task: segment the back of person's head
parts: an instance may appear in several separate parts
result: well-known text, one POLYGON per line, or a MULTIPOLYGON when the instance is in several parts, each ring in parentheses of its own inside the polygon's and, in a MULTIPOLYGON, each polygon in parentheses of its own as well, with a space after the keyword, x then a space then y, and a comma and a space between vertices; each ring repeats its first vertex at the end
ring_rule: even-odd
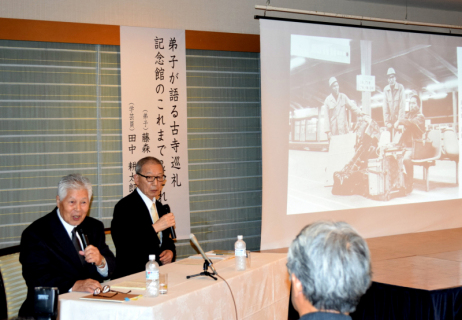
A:
POLYGON ((369 249, 365 241, 351 226, 344 222, 316 222, 304 228, 292 243, 289 250, 287 266, 290 274, 294 274, 302 284, 304 297, 318 310, 329 310, 347 313, 355 311, 357 304, 370 285, 371 281, 371 270, 369 249))

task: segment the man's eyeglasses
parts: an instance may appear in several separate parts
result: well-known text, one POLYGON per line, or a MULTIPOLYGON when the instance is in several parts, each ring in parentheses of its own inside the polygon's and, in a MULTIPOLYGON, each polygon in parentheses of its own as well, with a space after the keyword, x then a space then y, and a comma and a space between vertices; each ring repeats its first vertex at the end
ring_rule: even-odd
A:
POLYGON ((118 294, 119 293, 130 293, 131 291, 130 289, 128 292, 124 292, 113 290, 111 290, 109 285, 106 285, 101 288, 99 287, 94 290, 93 295, 96 296, 104 294, 105 297, 110 298, 118 294))
POLYGON ((163 182, 166 178, 166 176, 165 175, 159 176, 146 176, 139 173, 136 174, 140 176, 141 176, 145 178, 146 178, 147 182, 154 182, 154 181, 156 178, 158 182, 163 182))

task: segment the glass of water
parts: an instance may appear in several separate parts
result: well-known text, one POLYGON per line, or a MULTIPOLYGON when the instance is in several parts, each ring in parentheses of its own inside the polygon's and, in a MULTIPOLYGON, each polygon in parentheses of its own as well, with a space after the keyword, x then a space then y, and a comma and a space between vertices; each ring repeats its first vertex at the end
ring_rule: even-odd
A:
POLYGON ((168 273, 160 273, 159 276, 159 284, 160 294, 166 294, 168 291, 168 273))

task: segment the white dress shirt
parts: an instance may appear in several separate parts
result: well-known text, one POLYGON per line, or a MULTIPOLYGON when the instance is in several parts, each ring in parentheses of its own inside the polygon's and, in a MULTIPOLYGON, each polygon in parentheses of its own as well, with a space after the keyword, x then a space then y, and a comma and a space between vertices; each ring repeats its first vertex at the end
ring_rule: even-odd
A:
MULTIPOLYGON (((138 188, 136 188, 137 191, 140 196, 145 203, 150 213, 150 217, 153 224, 154 224, 153 217, 152 219, 153 212, 151 212, 151 209, 154 204, 154 208, 156 208, 156 205, 154 200, 154 202, 150 199, 138 188)), ((158 232, 160 242, 159 246, 159 248, 162 243, 162 231, 158 232)), ((159 218, 161 217, 158 214, 159 218)), ((156 210, 158 209, 154 209, 156 210)))
MULTIPOLYGON (((72 240, 72 232, 73 230, 76 226, 71 225, 65 221, 62 217, 58 207, 57 212, 58 216, 60 220, 68 234, 71 240, 72 240)), ((107 277, 108 273, 108 266, 107 261, 105 265, 103 268, 96 268, 99 274, 104 277, 107 277)), ((80 237, 78 232, 76 232, 76 236, 77 236, 81 244, 83 243, 81 238, 80 237)), ((71 288, 70 293, 72 289, 73 288, 71 288)))

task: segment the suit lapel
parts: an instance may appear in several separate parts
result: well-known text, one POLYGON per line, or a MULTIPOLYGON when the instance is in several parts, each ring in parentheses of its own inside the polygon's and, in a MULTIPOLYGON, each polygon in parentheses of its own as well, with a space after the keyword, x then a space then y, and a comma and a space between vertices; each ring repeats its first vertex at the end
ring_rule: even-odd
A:
MULTIPOLYGON (((141 227, 140 231, 146 232, 150 235, 149 238, 152 241, 154 241, 154 245, 159 246, 160 244, 159 238, 152 227, 152 220, 150 214, 150 209, 148 209, 145 203, 139 194, 137 190, 135 190, 129 195, 133 197, 130 201, 134 203, 132 210, 131 209, 132 218, 137 220, 139 222, 139 226, 141 227)), ((162 205, 156 200, 156 209, 158 210, 159 218, 163 215, 162 205)), ((165 232, 166 230, 162 231, 165 232)))
POLYGON ((70 262, 74 266, 78 269, 78 266, 82 266, 81 262, 70 238, 66 230, 57 215, 57 210, 55 209, 52 213, 50 224, 50 232, 52 237, 54 238, 52 242, 54 246, 59 253, 60 257, 70 262))
POLYGON ((132 192, 132 194, 135 199, 134 203, 138 204, 137 205, 133 210, 136 215, 138 215, 139 216, 135 219, 139 219, 143 224, 152 224, 150 209, 151 208, 148 209, 145 203, 139 194, 137 190, 136 190, 132 192))

